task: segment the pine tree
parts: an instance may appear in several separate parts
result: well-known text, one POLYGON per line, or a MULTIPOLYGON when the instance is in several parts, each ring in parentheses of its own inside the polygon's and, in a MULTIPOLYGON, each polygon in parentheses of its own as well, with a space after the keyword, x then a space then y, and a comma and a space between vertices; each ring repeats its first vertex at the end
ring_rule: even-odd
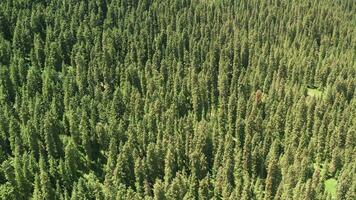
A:
POLYGON ((209 183, 209 176, 207 176, 199 182, 199 188, 198 195, 199 193, 198 199, 204 199, 202 200, 210 199, 211 197, 211 183, 209 183))
POLYGON ((154 194, 154 199, 157 200, 165 200, 166 198, 165 192, 164 191, 164 187, 162 181, 158 180, 156 180, 154 186, 153 185, 154 190, 153 188, 154 194))
POLYGON ((117 186, 121 184, 123 184, 128 187, 132 186, 133 188, 134 186, 134 162, 131 153, 129 153, 133 151, 131 151, 129 143, 126 143, 123 148, 119 155, 118 155, 116 167, 115 167, 113 179, 117 186))
POLYGON ((54 194, 53 185, 52 187, 51 181, 49 175, 47 171, 47 165, 45 162, 44 158, 41 156, 39 161, 40 175, 39 173, 40 185, 40 189, 41 193, 40 197, 43 199, 54 199, 55 195, 54 194))
POLYGON ((177 169, 175 157, 172 149, 170 148, 169 148, 166 154, 165 162, 165 166, 164 175, 165 173, 164 179, 166 187, 167 187, 175 176, 176 171, 177 169))
POLYGON ((270 162, 268 166, 267 176, 266 180, 265 195, 264 199, 273 199, 276 193, 280 179, 281 179, 280 176, 281 176, 279 170, 278 164, 276 158, 273 158, 270 162))

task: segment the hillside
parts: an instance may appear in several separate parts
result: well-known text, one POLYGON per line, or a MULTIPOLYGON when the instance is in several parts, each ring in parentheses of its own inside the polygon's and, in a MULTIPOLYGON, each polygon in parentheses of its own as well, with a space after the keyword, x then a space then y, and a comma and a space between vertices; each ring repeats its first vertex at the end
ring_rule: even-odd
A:
POLYGON ((233 199, 279 199, 322 199, 355 200, 356 194, 356 1, 351 0, 105 0, 0 0, 0 200, 44 199, 55 200, 100 199, 143 199, 148 200, 233 199))

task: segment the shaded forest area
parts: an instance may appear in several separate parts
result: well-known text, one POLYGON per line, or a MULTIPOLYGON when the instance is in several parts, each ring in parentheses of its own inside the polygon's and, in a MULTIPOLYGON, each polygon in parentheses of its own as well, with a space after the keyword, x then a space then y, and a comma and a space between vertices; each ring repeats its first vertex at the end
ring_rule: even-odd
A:
POLYGON ((43 199, 49 200, 108 199, 186 200, 191 199, 309 199, 356 200, 356 63, 356 1, 350 0, 91 0, 0 0, 0 200, 43 199))

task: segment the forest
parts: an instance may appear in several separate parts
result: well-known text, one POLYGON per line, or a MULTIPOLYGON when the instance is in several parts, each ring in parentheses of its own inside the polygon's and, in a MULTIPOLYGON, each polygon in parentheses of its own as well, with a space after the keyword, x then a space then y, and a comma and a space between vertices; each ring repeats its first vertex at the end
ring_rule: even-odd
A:
POLYGON ((0 0, 0 200, 225 200, 356 200, 356 0, 0 0))

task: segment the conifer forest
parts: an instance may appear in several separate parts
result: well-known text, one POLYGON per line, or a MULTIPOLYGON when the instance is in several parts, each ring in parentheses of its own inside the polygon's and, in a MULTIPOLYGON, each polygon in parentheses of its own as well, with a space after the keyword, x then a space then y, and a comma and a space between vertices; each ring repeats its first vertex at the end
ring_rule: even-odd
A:
POLYGON ((0 200, 238 200, 356 200, 356 0, 0 0, 0 200))

